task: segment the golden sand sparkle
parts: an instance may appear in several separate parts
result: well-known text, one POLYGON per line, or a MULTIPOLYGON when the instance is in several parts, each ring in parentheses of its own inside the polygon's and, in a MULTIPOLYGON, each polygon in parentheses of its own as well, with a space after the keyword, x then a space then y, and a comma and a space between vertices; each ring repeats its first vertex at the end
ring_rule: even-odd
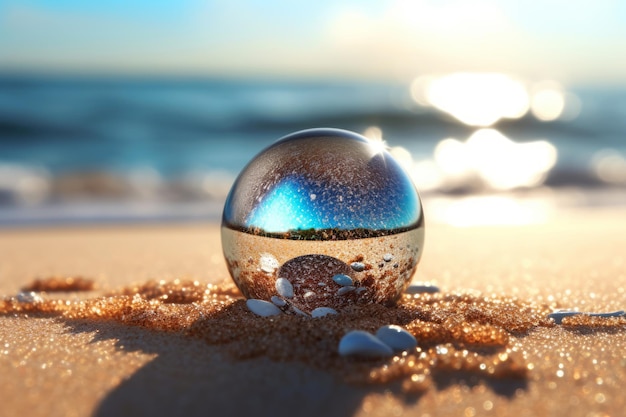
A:
MULTIPOLYGON (((228 350, 234 359, 246 359, 263 356, 279 361, 298 361, 335 373, 350 382, 365 383, 387 383, 401 379, 405 392, 417 392, 428 388, 436 374, 454 372, 468 374, 481 378, 526 379, 533 367, 516 347, 512 339, 540 327, 546 328, 555 326, 547 317, 550 307, 512 298, 463 294, 437 294, 405 295, 394 308, 376 304, 347 306, 339 314, 316 319, 287 315, 265 318, 254 315, 245 307, 244 298, 232 284, 213 285, 190 281, 153 281, 119 289, 107 295, 81 300, 48 299, 36 302, 25 302, 9 297, 0 302, 0 314, 57 316, 59 320, 82 319, 119 322, 126 325, 143 327, 158 331, 175 332, 201 339, 212 345, 228 345, 228 350), (359 329, 374 332, 378 327, 391 323, 402 325, 418 339, 419 347, 389 360, 359 360, 342 358, 336 352, 339 340, 348 330, 359 329)), ((625 317, 605 319, 573 317, 563 320, 563 327, 619 329, 626 325, 625 317)))
MULTIPOLYGON (((320 348, 295 360, 293 348, 322 334, 316 346, 326 345, 331 353, 338 348, 326 339, 335 331, 322 331, 322 319, 313 321, 319 329, 311 335, 288 324, 306 322, 295 317, 270 324, 271 320, 250 315, 236 290, 229 301, 209 286, 230 279, 220 248, 220 226, 203 224, 188 225, 10 230, 0 233, 1 265, 0 298, 16 295, 35 276, 91 276, 100 289, 94 292, 68 293, 35 293, 45 302, 59 298, 48 314, 26 311, 43 307, 20 304, 21 311, 0 314, 0 359, 2 412, 11 416, 121 415, 130 407, 150 415, 171 415, 182 409, 178 399, 188 398, 187 415, 205 415, 208 403, 233 415, 251 415, 261 406, 286 416, 299 406, 326 415, 374 416, 405 415, 565 415, 577 417, 621 415, 626 406, 623 388, 626 384, 626 327, 621 320, 577 316, 558 325, 528 327, 528 317, 534 310, 540 322, 546 313, 559 309, 604 312, 625 309, 626 282, 624 248, 626 227, 622 208, 613 210, 568 212, 554 218, 552 223, 526 226, 457 228, 430 223, 428 241, 417 278, 434 283, 443 292, 408 302, 422 302, 415 315, 441 338, 419 346, 423 352, 407 354, 407 362, 390 360, 364 361, 318 356, 320 348), (505 346, 461 346, 447 337, 441 326, 450 314, 437 312, 449 302, 470 304, 476 300, 482 310, 466 311, 470 322, 502 328, 508 339, 505 346), (80 299, 100 309, 115 300, 95 302, 99 296, 118 297, 131 307, 131 315, 114 319, 84 310, 88 318, 66 318, 59 312, 68 307, 75 312, 80 299), (504 355, 527 369, 523 378, 493 377, 488 374, 494 361, 505 361, 504 355), (171 304, 158 299, 182 284, 194 295, 195 281, 204 301, 171 304), (206 336, 201 327, 213 328, 200 317, 200 311, 235 331, 206 336), (476 371, 455 370, 460 361, 440 362, 439 357, 456 352, 476 371), (150 281, 154 298, 128 301, 150 281), (196 336, 184 335, 191 326, 200 327, 196 336), (508 327, 495 322, 499 310, 508 327), (280 347, 273 360, 267 346, 280 347), (239 330, 243 318, 254 327, 239 330), (477 314, 487 312, 486 322, 479 322, 477 314), (252 339, 262 346, 244 346, 252 339), (198 334, 213 338, 208 345, 198 334), (392 378, 398 367, 403 373, 392 378), (273 334, 284 327, 285 334, 273 334)), ((343 324, 368 322, 368 318, 345 317, 343 324)), ((394 310, 397 314, 405 308, 405 296, 394 310)))

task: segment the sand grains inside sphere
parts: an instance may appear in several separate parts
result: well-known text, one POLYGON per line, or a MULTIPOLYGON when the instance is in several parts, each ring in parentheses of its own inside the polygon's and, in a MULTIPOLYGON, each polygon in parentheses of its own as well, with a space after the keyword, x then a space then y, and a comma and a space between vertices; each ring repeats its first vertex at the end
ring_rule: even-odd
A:
MULTIPOLYGON (((395 307, 387 307, 379 304, 349 305, 334 314, 316 318, 285 314, 274 317, 260 317, 249 311, 244 298, 232 284, 215 285, 176 280, 172 282, 153 281, 120 289, 106 295, 80 300, 52 299, 49 294, 35 302, 8 296, 0 301, 0 315, 54 316, 63 321, 76 320, 111 321, 131 326, 140 326, 157 331, 174 332, 201 339, 212 345, 223 345, 234 360, 240 360, 263 356, 278 361, 298 361, 332 373, 351 382, 386 383, 399 380, 404 391, 417 392, 428 388, 437 375, 457 373, 488 379, 499 378, 525 380, 534 366, 527 361, 515 342, 516 338, 525 336, 534 329, 555 327, 554 322, 546 317, 551 311, 550 307, 512 298, 445 293, 404 295, 395 307), (391 323, 401 326, 410 332, 418 341, 417 347, 388 359, 363 360, 341 357, 336 350, 341 339, 350 330, 362 330, 375 333, 380 327, 391 323)), ((599 326, 603 329, 624 329, 626 317, 603 319, 584 317, 573 317, 563 320, 562 327, 575 329, 584 326, 599 326)))

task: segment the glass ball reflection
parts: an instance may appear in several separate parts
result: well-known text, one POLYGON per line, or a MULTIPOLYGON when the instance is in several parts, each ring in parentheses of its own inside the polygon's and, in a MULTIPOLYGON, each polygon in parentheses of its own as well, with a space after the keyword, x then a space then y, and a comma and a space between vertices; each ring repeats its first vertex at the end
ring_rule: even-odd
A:
POLYGON ((424 234, 424 222, 420 198, 409 176, 379 142, 373 142, 353 132, 334 129, 312 129, 294 133, 281 139, 257 155, 243 170, 235 182, 226 200, 222 222, 222 246, 230 274, 238 287, 246 297, 268 300, 280 298, 286 302, 281 309, 310 313, 316 307, 329 307, 338 310, 353 304, 381 303, 389 305, 395 303, 408 285, 421 257, 424 234), (293 294, 277 294, 276 280, 286 278, 293 288, 293 294), (338 275, 344 275, 352 279, 352 285, 343 285, 332 278, 338 275))

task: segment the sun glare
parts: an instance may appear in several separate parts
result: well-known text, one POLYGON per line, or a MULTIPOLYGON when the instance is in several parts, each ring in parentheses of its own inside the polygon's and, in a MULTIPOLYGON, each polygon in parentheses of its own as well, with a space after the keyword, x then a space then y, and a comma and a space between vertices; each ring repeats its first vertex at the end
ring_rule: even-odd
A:
POLYGON ((556 148, 547 141, 536 141, 525 143, 517 143, 511 140, 495 129, 480 129, 470 136, 465 143, 454 139, 444 139, 435 147, 434 158, 438 166, 452 184, 467 182, 474 178, 479 180, 489 187, 496 190, 509 190, 522 187, 533 187, 541 184, 544 180, 546 175, 556 162, 557 154, 556 148))
POLYGON ((525 85, 521 82, 507 75, 499 73, 453 73, 453 74, 437 77, 419 77, 411 83, 411 93, 414 100, 421 105, 425 103, 451 115, 467 125, 487 127, 492 125, 503 118, 519 118, 525 115, 529 108, 530 100, 525 85))
POLYGON ((386 143, 383 139, 382 129, 377 126, 370 126, 363 131, 363 136, 369 140, 369 146, 373 157, 384 152, 388 147, 386 143))
POLYGON ((459 189, 470 188, 497 191, 506 191, 522 188, 530 188, 540 186, 556 163, 557 159, 557 151, 555 146, 543 140, 521 143, 511 140, 496 129, 488 128, 479 129, 465 141, 449 138, 441 140, 434 149, 433 159, 415 161, 408 150, 399 146, 389 148, 382 138, 382 130, 378 127, 372 126, 365 130, 364 135, 369 141, 372 158, 386 150, 407 170, 416 185, 423 191, 459 189))
POLYGON ((542 121, 552 121, 557 119, 572 120, 577 117, 580 112, 581 103, 577 96, 566 91, 560 84, 553 81, 543 81, 535 83, 529 87, 527 83, 502 73, 454 73, 441 76, 425 75, 415 78, 410 85, 411 98, 419 105, 426 107, 430 106, 449 114, 468 126, 489 127, 504 118, 514 119, 524 117, 530 109, 533 116, 542 121))

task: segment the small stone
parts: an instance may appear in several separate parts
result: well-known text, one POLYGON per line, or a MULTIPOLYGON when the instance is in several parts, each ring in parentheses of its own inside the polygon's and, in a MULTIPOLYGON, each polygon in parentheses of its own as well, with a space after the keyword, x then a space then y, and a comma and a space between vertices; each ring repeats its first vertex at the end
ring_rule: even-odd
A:
POLYGON ((386 325, 379 328, 375 336, 395 351, 405 351, 413 349, 417 346, 417 340, 412 334, 403 328, 396 325, 386 325))
POLYGON ((303 296, 304 298, 308 298, 312 297, 316 295, 316 293, 312 291, 307 291, 303 296))
POLYGON ((364 292, 368 289, 365 287, 358 287, 355 289, 355 293, 359 294, 360 293, 364 292))
POLYGON ((287 302, 281 298, 277 296, 272 296, 271 299, 272 303, 277 306, 279 307, 283 307, 288 304, 287 303, 287 302))
POLYGON ((353 286, 344 286, 337 291, 337 295, 344 295, 355 290, 357 288, 353 286))
POLYGON ((624 310, 620 310, 618 311, 602 313, 588 313, 589 316, 596 317, 604 317, 602 318, 617 317, 623 316, 625 315, 625 311, 624 310))
POLYGON ((361 272, 365 270, 365 264, 361 262, 354 262, 350 265, 353 270, 357 272, 361 272))
POLYGON ((338 314, 337 311, 331 308, 327 307, 317 307, 319 308, 315 308, 311 313, 311 317, 316 318, 323 317, 330 314, 332 315, 334 314, 338 314))
POLYGON ((268 301, 257 299, 248 299, 246 302, 248 309, 255 314, 263 317, 267 317, 276 315, 281 314, 281 310, 276 306, 268 301))
POLYGON ((294 296, 294 292, 293 287, 290 281, 285 278, 278 278, 276 281, 275 286, 277 291, 280 296, 287 298, 291 298, 294 296))
POLYGON ((358 330, 353 330, 344 335, 340 341, 338 350, 340 355, 345 356, 355 356, 367 358, 374 358, 389 357, 393 356, 393 350, 379 339, 375 336, 367 332, 358 330))
POLYGON ((554 320, 555 324, 562 324, 562 321, 564 318, 582 314, 592 317, 603 317, 601 318, 619 317, 625 315, 625 312, 622 310, 611 312, 595 312, 585 313, 573 310, 558 310, 548 315, 548 317, 554 320))
POLYGON ((390 253, 385 253, 387 254, 383 255, 383 259, 385 262, 389 262, 395 257, 390 253))
POLYGON ((351 277, 347 275, 343 274, 338 274, 333 276, 333 281, 339 285, 344 286, 351 286, 353 285, 353 281, 351 277))
POLYGON ((267 253, 263 253, 260 258, 260 269, 264 272, 269 274, 274 273, 274 272, 279 266, 279 264, 276 258, 272 255, 267 253))
POLYGON ((428 283, 424 283, 422 284, 413 284, 408 287, 405 292, 405 293, 410 295, 417 294, 432 293, 436 293, 440 291, 439 287, 436 286, 428 283))
POLYGON ((21 303, 36 303, 41 302, 43 301, 42 297, 37 294, 36 292, 31 291, 29 292, 21 292, 17 294, 17 301, 21 303))
POLYGON ((561 324, 563 319, 563 318, 578 315, 583 313, 577 311, 571 310, 559 310, 547 315, 549 319, 550 318, 553 319, 556 324, 561 324))

